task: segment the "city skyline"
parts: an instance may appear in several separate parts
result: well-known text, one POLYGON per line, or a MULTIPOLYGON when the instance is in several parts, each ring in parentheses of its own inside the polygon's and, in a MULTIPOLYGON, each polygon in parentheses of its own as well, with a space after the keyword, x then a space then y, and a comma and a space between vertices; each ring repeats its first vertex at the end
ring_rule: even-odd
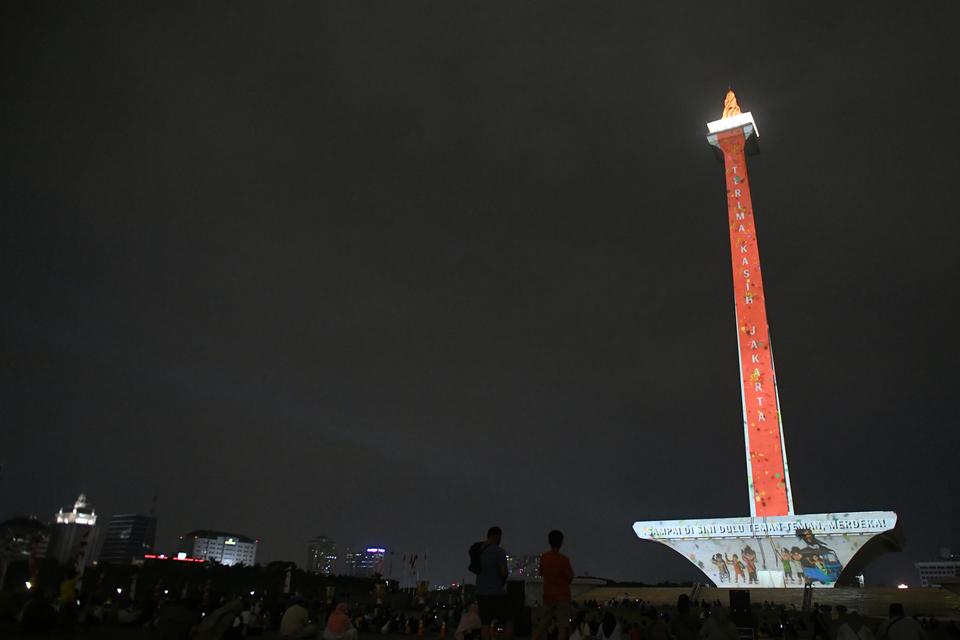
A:
POLYGON ((867 567, 867 582, 916 582, 913 564, 957 543, 960 516, 949 471, 960 443, 953 403, 960 282, 956 196, 955 39, 934 5, 809 8, 755 3, 703 13, 671 6, 557 4, 496 9, 439 4, 421 13, 403 5, 194 8, 191 13, 119 4, 2 6, 0 191, 6 222, 0 259, 4 426, 0 433, 0 517, 50 516, 85 491, 101 516, 145 511, 157 495, 157 548, 171 553, 177 537, 199 526, 242 532, 262 540, 257 559, 303 561, 312 536, 426 554, 432 583, 469 580, 467 550, 493 524, 504 528, 504 547, 521 555, 544 550, 549 529, 562 529, 575 571, 617 579, 696 580, 701 576, 670 550, 637 542, 632 522, 739 514, 744 508, 742 420, 721 180, 703 137, 703 123, 717 118, 728 84, 763 128, 763 153, 750 162, 757 213, 793 496, 807 514, 890 508, 899 514, 907 549, 867 567))
MULTIPOLYGON (((370 577, 376 574, 404 585, 424 579, 437 588, 450 584, 461 584, 463 579, 431 581, 430 574, 420 572, 426 567, 427 551, 403 551, 382 547, 373 548, 360 544, 341 544, 325 535, 311 536, 305 543, 308 559, 304 562, 289 558, 275 558, 262 562, 256 556, 260 540, 241 534, 206 529, 194 530, 178 536, 171 550, 154 547, 153 541, 157 525, 157 517, 134 514, 96 514, 85 493, 81 493, 71 512, 60 508, 52 519, 45 520, 34 515, 17 515, 0 520, 37 522, 48 530, 39 557, 48 557, 46 541, 55 540, 57 523, 78 522, 77 509, 82 507, 86 512, 95 514, 93 518, 80 519, 93 528, 99 517, 101 523, 96 533, 96 544, 85 563, 89 565, 103 560, 103 547, 118 519, 125 520, 128 527, 136 521, 150 520, 152 524, 145 535, 149 543, 144 548, 144 558, 191 558, 229 565, 235 562, 221 559, 216 553, 206 553, 206 545, 201 553, 194 553, 183 546, 186 538, 198 534, 211 534, 212 538, 221 537, 220 548, 224 549, 222 538, 235 538, 241 542, 254 543, 250 558, 257 558, 255 563, 240 561, 236 564, 265 564, 272 561, 291 562, 304 571, 329 575, 370 577), (356 557, 361 557, 362 570, 353 566, 356 557), (322 549, 328 555, 320 559, 315 552, 322 549), (366 556, 374 558, 372 562, 366 556)), ((513 548, 508 551, 508 570, 513 578, 528 578, 539 574, 539 551, 513 548)), ((691 578, 669 578, 651 579, 642 575, 617 579, 628 582, 697 582, 691 578)), ((938 562, 929 557, 911 557, 911 565, 918 570, 922 566, 939 566, 938 562)), ((905 581, 923 583, 923 572, 917 575, 909 575, 905 581)), ((586 571, 576 574, 582 577, 611 578, 586 571)), ((939 547, 939 553, 949 555, 949 547, 939 547)), ((158 498, 154 495, 151 513, 158 498)), ((956 556, 950 556, 955 565, 956 556)), ((51 558, 57 554, 51 550, 51 558)), ((466 577, 468 583, 473 577, 466 577)))

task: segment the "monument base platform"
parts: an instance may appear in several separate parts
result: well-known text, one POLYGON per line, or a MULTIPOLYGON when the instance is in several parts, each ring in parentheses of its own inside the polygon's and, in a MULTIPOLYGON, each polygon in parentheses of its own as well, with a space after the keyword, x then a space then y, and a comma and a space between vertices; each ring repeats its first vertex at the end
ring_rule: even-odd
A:
POLYGON ((888 511, 846 513, 637 522, 632 526, 638 537, 668 545, 700 569, 715 586, 723 588, 801 588, 808 584, 814 587, 853 586, 867 564, 883 553, 903 550, 903 541, 896 513, 888 511))

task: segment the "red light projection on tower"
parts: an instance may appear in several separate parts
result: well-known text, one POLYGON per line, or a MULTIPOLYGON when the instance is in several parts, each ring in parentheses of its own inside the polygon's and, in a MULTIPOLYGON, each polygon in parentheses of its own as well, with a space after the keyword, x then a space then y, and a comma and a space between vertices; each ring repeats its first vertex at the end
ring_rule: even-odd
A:
POLYGON ((632 527, 638 538, 663 544, 677 551, 719 588, 796 588, 845 586, 851 583, 873 557, 885 551, 901 550, 904 546, 896 512, 888 511, 794 514, 769 332, 753 205, 745 158, 758 150, 758 132, 752 113, 742 111, 732 90, 727 92, 721 119, 707 123, 707 140, 724 164, 733 275, 746 456, 751 516, 745 517, 666 520, 638 519, 632 527))
POLYGON ((779 516, 792 514, 793 510, 767 317, 754 214, 748 179, 745 148, 750 137, 756 135, 756 128, 749 114, 741 114, 733 92, 729 91, 725 100, 724 116, 720 123, 724 128, 710 135, 710 141, 722 151, 725 170, 742 392, 749 486, 751 497, 751 515, 756 516, 779 516))

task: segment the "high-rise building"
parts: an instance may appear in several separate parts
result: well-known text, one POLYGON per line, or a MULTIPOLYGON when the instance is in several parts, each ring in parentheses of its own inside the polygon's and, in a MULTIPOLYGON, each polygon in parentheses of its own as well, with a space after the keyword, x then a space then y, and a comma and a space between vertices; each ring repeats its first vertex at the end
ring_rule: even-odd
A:
POLYGON ((55 516, 47 557, 55 558, 60 564, 71 564, 78 570, 83 566, 91 564, 95 560, 99 536, 96 513, 84 494, 80 494, 73 506, 60 509, 55 516))
POLYGON ((311 572, 326 575, 333 575, 336 571, 337 559, 338 559, 335 541, 325 536, 321 535, 314 538, 308 543, 308 549, 307 570, 311 572))
POLYGON ((258 541, 243 535, 209 530, 197 530, 188 533, 180 538, 179 552, 190 558, 205 560, 219 564, 230 566, 241 564, 248 566, 255 564, 258 541))
POLYGON ((346 574, 350 576, 363 577, 371 577, 377 574, 384 576, 384 559, 386 552, 385 548, 373 547, 370 547, 356 551, 348 550, 345 556, 345 564, 346 574))
POLYGON ((154 548, 157 522, 155 517, 133 514, 121 514, 112 516, 106 531, 101 549, 98 556, 98 563, 126 564, 139 563, 143 561, 144 555, 152 553, 154 548))

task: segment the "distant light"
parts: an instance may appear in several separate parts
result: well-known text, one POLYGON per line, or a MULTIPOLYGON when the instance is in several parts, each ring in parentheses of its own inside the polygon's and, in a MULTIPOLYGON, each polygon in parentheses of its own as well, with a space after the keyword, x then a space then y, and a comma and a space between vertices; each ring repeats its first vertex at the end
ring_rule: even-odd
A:
POLYGON ((910 587, 906 584, 902 583, 900 584, 898 584, 897 588, 900 589, 907 589, 910 587))
POLYGON ((122 594, 122 588, 118 587, 116 589, 117 595, 122 594))
POLYGON ((181 560, 186 558, 187 556, 188 555, 184 552, 178 552, 177 556, 178 557, 176 558, 181 560))
POLYGON ((255 595, 255 591, 251 590, 250 592, 250 596, 254 596, 255 595))
POLYGON ((25 581, 25 583, 24 583, 27 590, 28 590, 32 589, 33 585, 32 585, 31 581, 25 581))

